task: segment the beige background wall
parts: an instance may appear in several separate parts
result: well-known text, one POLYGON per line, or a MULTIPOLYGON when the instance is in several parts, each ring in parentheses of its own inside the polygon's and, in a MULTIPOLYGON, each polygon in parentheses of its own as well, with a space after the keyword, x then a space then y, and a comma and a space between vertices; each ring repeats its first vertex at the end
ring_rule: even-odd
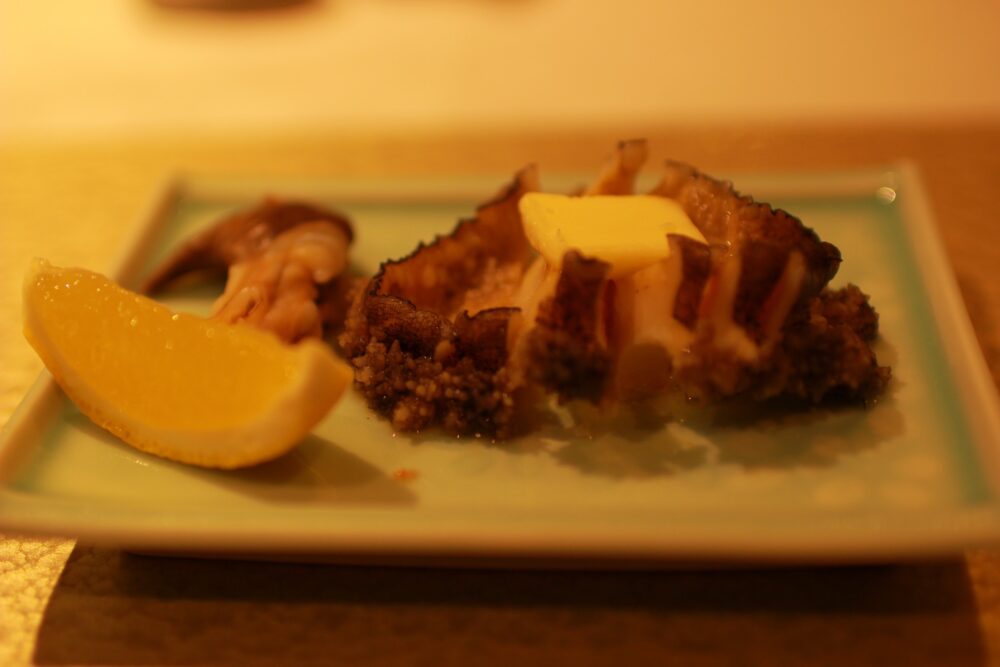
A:
POLYGON ((346 129, 572 125, 744 120, 1000 117, 1000 3, 995 0, 893 0, 678 2, 665 0, 327 0, 264 13, 213 13, 167 10, 141 0, 27 2, 0 0, 0 137, 190 130, 213 132, 320 126, 346 129))

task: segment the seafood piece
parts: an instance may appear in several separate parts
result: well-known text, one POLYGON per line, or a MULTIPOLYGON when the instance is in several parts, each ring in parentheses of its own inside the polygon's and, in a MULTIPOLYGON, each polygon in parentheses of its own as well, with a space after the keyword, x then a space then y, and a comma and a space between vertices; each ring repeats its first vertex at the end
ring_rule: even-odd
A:
POLYGON ((453 232, 417 249, 404 259, 384 262, 375 276, 359 292, 346 319, 340 344, 355 367, 355 384, 376 411, 390 416, 395 428, 412 432, 438 423, 454 433, 504 434, 509 430, 514 403, 507 369, 508 341, 518 325, 520 309, 512 306, 534 254, 523 232, 517 207, 521 194, 538 189, 537 172, 530 167, 518 173, 512 185, 492 201, 479 207, 474 218, 459 222, 453 232))
POLYGON ((244 321, 273 332, 289 343, 308 337, 321 337, 325 327, 341 321, 346 309, 347 282, 341 279, 347 267, 349 246, 353 238, 353 231, 347 219, 339 214, 308 204, 267 199, 254 208, 231 215, 189 240, 161 264, 142 285, 142 291, 152 293, 183 275, 198 271, 229 271, 225 290, 213 306, 212 317, 228 323, 244 321))
MULTIPOLYGON (((519 201, 527 193, 539 190, 535 168, 520 171, 513 184, 453 231, 399 260, 386 262, 354 302, 340 342, 356 369, 356 384, 374 409, 390 417, 395 428, 406 431, 438 425, 457 433, 480 433, 502 438, 519 431, 519 416, 547 392, 563 401, 630 402, 672 392, 707 402, 739 396, 763 399, 781 395, 817 401, 836 395, 867 401, 879 393, 889 379, 890 369, 879 366, 869 342, 877 335, 877 315, 857 286, 827 289, 841 262, 840 252, 791 215, 736 193, 729 184, 706 176, 686 165, 669 161, 663 179, 649 194, 674 200, 700 234, 667 234, 668 251, 643 266, 626 270, 570 247, 557 263, 535 252, 525 233, 519 201)), ((647 151, 644 141, 624 142, 596 180, 581 195, 630 195, 647 151)))
POLYGON ((686 326, 690 332, 684 351, 672 359, 673 379, 686 394, 707 400, 749 392, 760 398, 786 394, 820 402, 829 392, 870 399, 889 381, 890 369, 879 367, 869 344, 877 334, 877 315, 859 289, 853 285, 834 291, 825 289, 842 262, 840 251, 788 213, 739 194, 728 183, 717 181, 686 165, 668 161, 663 179, 653 192, 677 200, 709 241, 707 251, 679 238, 684 248, 675 256, 682 266, 693 271, 680 282, 679 291, 686 291, 686 326), (697 302, 697 318, 690 318, 697 302))

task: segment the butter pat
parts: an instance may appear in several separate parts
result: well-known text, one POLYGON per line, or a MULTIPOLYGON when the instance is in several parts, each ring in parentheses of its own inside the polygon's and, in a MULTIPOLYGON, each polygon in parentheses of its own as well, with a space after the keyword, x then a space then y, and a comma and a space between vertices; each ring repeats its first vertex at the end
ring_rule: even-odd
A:
POLYGON ((677 202, 667 198, 649 195, 593 196, 575 197, 546 193, 528 193, 521 198, 519 204, 525 233, 529 241, 550 266, 560 266, 566 251, 573 249, 588 257, 600 259, 610 264, 612 276, 624 275, 667 258, 670 253, 667 234, 679 234, 705 244, 704 237, 677 202))

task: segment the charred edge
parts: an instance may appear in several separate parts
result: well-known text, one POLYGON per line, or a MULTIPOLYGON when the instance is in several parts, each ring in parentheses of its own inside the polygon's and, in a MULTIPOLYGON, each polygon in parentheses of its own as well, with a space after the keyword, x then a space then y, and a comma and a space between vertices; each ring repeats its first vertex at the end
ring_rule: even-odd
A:
POLYGON ((739 281, 733 309, 733 321, 759 342, 761 322, 759 318, 762 308, 784 271, 791 253, 791 248, 767 242, 750 239, 741 248, 741 263, 739 281))
MULTIPOLYGON (((808 277, 802 291, 802 297, 807 298, 819 293, 823 288, 837 273, 841 260, 840 251, 832 244, 822 241, 814 230, 802 223, 800 219, 784 210, 766 203, 756 202, 752 196, 742 194, 734 188, 732 182, 716 179, 683 162, 672 160, 666 160, 666 175, 653 192, 668 196, 679 194, 686 186, 713 191, 714 199, 729 198, 742 210, 741 221, 745 228, 751 231, 754 224, 758 224, 771 235, 777 233, 779 237, 778 243, 793 246, 803 253, 808 269, 808 277)), ((704 223, 699 210, 687 210, 696 226, 705 234, 704 223)))
POLYGON ((444 316, 418 308, 404 298, 379 294, 376 286, 370 285, 354 305, 354 317, 341 341, 356 370, 356 385, 373 410, 388 417, 396 429, 410 432, 437 425, 452 433, 506 437, 512 405, 507 393, 507 377, 504 369, 508 356, 506 335, 510 320, 518 310, 513 308, 488 309, 471 316, 462 312, 453 323, 444 316))
POLYGON ((404 351, 415 356, 432 357, 437 353, 439 344, 443 341, 455 344, 458 355, 471 358, 478 369, 497 371, 507 360, 507 330, 511 317, 520 311, 516 308, 494 308, 481 311, 472 316, 466 312, 460 313, 453 324, 445 317, 431 311, 420 309, 404 298, 387 295, 367 295, 366 317, 370 336, 387 342, 398 341, 404 351))
POLYGON ((503 434, 512 405, 506 391, 507 333, 511 317, 518 311, 513 308, 486 309, 471 316, 465 311, 454 318, 430 308, 422 308, 408 297, 416 294, 393 294, 394 270, 405 271, 407 264, 421 262, 421 257, 446 243, 469 243, 473 249, 490 244, 490 234, 503 233, 508 207, 515 206, 518 195, 534 187, 532 167, 524 169, 494 199, 477 207, 476 218, 461 219, 448 234, 438 235, 431 243, 421 243, 405 257, 382 262, 378 271, 358 295, 341 342, 356 367, 356 383, 375 410, 390 416, 396 429, 413 430, 436 424, 452 432, 463 433, 475 430, 491 434, 503 434), (473 224, 486 221, 486 229, 481 234, 473 224))
POLYGON ((386 269, 404 264, 416 258, 423 253, 439 245, 446 240, 455 238, 464 228, 478 221, 474 218, 461 218, 448 234, 437 234, 431 242, 427 243, 422 241, 408 254, 399 258, 384 261, 380 264, 379 269, 373 278, 373 283, 377 283, 377 288, 380 289, 381 285, 386 269))
POLYGON ((597 328, 599 324, 598 303, 610 266, 606 263, 595 259, 585 258, 575 251, 569 251, 563 259, 562 271, 554 296, 541 305, 536 323, 528 338, 528 374, 532 380, 557 393, 562 401, 581 398, 595 402, 601 398, 611 364, 608 352, 599 342, 597 328))
POLYGON ((826 290, 820 294, 824 309, 824 315, 828 320, 837 324, 847 325, 862 339, 869 342, 874 340, 878 336, 879 316, 870 303, 870 297, 853 284, 849 284, 837 290, 826 290))
POLYGON ((817 403, 830 398, 870 401, 884 391, 891 378, 891 369, 879 365, 869 342, 877 333, 877 316, 863 293, 854 284, 837 290, 825 290, 794 313, 784 331, 782 342, 776 352, 767 377, 760 385, 774 394, 776 385, 782 388, 782 393, 802 397, 817 403))
POLYGON ((463 218, 456 223, 448 233, 434 235, 434 239, 428 243, 422 241, 410 252, 402 257, 381 262, 377 271, 371 280, 368 295, 376 295, 382 292, 383 280, 388 269, 402 265, 417 258, 424 253, 438 246, 447 241, 456 239, 469 228, 480 221, 479 215, 494 207, 501 206, 517 196, 520 191, 527 191, 535 186, 533 174, 534 165, 530 165, 520 170, 509 184, 502 188, 498 194, 488 201, 476 207, 477 217, 463 218))
POLYGON ((669 189, 676 191, 683 182, 695 182, 700 181, 722 191, 720 194, 732 197, 743 205, 757 207, 772 215, 780 214, 794 220, 807 229, 798 218, 782 209, 776 208, 767 203, 758 202, 750 195, 746 195, 735 189, 732 181, 718 179, 706 174, 689 164, 681 161, 667 159, 665 163, 669 173, 679 177, 672 179, 675 187, 669 189))
POLYGON ((457 350, 460 355, 471 358, 477 368, 491 372, 496 372, 506 364, 509 352, 507 348, 507 332, 511 318, 520 310, 516 308, 494 308, 478 312, 474 317, 465 312, 460 314, 454 324, 457 350))
POLYGON ((419 309, 411 302, 403 298, 387 295, 369 295, 366 300, 365 314, 372 337, 390 341, 398 341, 404 351, 416 356, 429 357, 433 355, 439 341, 451 339, 452 326, 445 318, 431 311, 419 309))
POLYGON ((697 323, 700 301, 711 270, 711 255, 709 246, 684 236, 670 234, 668 238, 669 244, 681 254, 682 278, 675 299, 673 317, 690 329, 694 329, 697 323))

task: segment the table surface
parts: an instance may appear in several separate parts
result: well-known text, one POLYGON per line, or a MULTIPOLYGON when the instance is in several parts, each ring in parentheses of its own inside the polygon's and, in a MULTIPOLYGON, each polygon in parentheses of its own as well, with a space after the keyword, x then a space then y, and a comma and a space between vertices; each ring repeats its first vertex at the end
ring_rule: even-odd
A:
MULTIPOLYGON (((335 662, 354 664, 525 662, 728 664, 815 664, 1000 665, 1000 547, 940 561, 844 568, 663 572, 561 572, 399 569, 152 558, 61 540, 0 534, 0 664, 301 664, 335 662)), ((629 128, 560 134, 527 132, 497 136, 442 134, 414 136, 340 135, 120 139, 110 142, 0 144, 0 423, 6 420, 42 366, 20 335, 20 279, 32 255, 102 270, 109 267, 148 197, 166 173, 176 171, 253 176, 506 173, 531 160, 553 170, 592 169, 622 135, 649 137, 655 156, 685 159, 710 172, 850 168, 913 160, 922 173, 963 296, 994 381, 1000 384, 1000 282, 993 279, 1000 260, 992 196, 1000 190, 1000 123, 962 124, 629 128)))

